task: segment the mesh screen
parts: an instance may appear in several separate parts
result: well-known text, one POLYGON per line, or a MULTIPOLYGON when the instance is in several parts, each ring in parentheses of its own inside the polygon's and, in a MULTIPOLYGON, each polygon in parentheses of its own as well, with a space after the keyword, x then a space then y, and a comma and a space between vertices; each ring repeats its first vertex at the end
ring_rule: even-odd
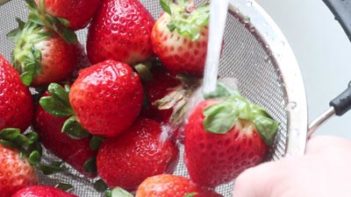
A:
MULTIPOLYGON (((228 15, 227 25, 225 30, 224 49, 222 56, 220 70, 220 77, 229 77, 238 79, 240 92, 249 98, 249 99, 266 107, 272 116, 281 123, 279 130, 270 158, 276 159, 282 157, 286 149, 287 131, 287 113, 285 109, 285 90, 283 85, 281 84, 277 67, 273 62, 265 45, 260 42, 257 36, 248 29, 245 25, 234 13, 228 15)), ((28 12, 23 0, 14 0, 0 8, 0 53, 9 59, 13 43, 6 39, 6 34, 11 30, 17 26, 14 18, 18 17, 25 20, 28 12)), ((74 193, 80 196, 102 196, 92 188, 92 180, 87 179, 71 168, 67 164, 67 172, 49 176, 44 176, 40 175, 42 183, 54 185, 59 182, 70 183, 75 186, 74 193)), ((160 15, 161 10, 158 1, 152 0, 142 0, 145 6, 152 14, 155 18, 160 15)), ((175 174, 188 176, 183 161, 183 147, 180 147, 181 151, 179 166, 178 164, 175 174)), ((225 196, 231 196, 232 187, 233 183, 217 187, 218 192, 225 196)), ((81 43, 85 43, 86 39, 86 29, 78 31, 78 36, 81 43)), ((46 151, 45 157, 45 161, 49 162, 57 158, 46 151)))

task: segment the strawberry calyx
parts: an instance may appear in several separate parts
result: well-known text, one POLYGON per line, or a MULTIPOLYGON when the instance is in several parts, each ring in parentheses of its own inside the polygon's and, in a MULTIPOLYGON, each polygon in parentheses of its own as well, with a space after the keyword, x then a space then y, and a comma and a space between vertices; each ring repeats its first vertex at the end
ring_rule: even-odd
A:
POLYGON ((43 28, 35 23, 29 22, 25 23, 19 19, 17 19, 18 24, 18 28, 11 31, 7 36, 15 42, 15 47, 13 51, 12 57, 14 66, 21 75, 21 79, 24 84, 28 86, 32 83, 33 79, 40 73, 41 69, 42 54, 40 50, 35 45, 39 43, 50 38, 52 33, 43 28))
POLYGON ((95 173, 97 172, 96 161, 96 157, 92 157, 88 159, 87 159, 83 165, 84 171, 88 173, 95 173))
MULTIPOLYGON (((69 93, 70 89, 69 85, 62 86, 56 83, 51 83, 48 87, 48 91, 49 95, 44 97, 40 98, 39 103, 44 110, 48 113, 56 117, 60 117, 67 118, 64 123, 62 127, 61 131, 66 134, 72 139, 77 139, 75 140, 91 137, 89 144, 90 149, 94 151, 98 150, 99 147, 103 140, 103 138, 98 136, 93 136, 85 129, 81 125, 75 115, 71 106, 69 102, 69 93)), ((97 158, 93 157, 86 160, 83 166, 84 170, 88 173, 96 173, 96 159, 97 158)))
POLYGON ((5 145, 3 146, 13 148, 15 149, 19 151, 20 151, 21 155, 27 157, 30 164, 34 166, 38 164, 40 161, 42 153, 42 148, 39 142, 38 138, 39 138, 37 133, 33 131, 27 132, 26 134, 22 134, 20 130, 16 128, 6 128, 0 131, 0 144, 5 145))
POLYGON ((111 190, 108 190, 105 192, 105 196, 108 197, 133 197, 133 195, 127 191, 120 187, 117 187, 111 190))
POLYGON ((188 107, 189 100, 197 88, 200 86, 201 82, 202 81, 197 78, 192 77, 185 75, 178 75, 177 77, 181 82, 181 84, 173 89, 172 91, 162 98, 151 104, 155 106, 160 110, 167 110, 172 109, 173 111, 170 118, 170 123, 174 126, 179 126, 183 123, 188 107))
POLYGON ((196 40, 200 38, 202 28, 208 25, 209 17, 209 8, 208 4, 203 4, 195 8, 195 3, 191 0, 177 0, 177 3, 174 3, 170 0, 160 0, 160 3, 163 10, 169 15, 171 19, 168 25, 168 27, 171 32, 175 31, 181 35, 191 38, 192 40, 196 40))
POLYGON ((95 181, 93 185, 95 190, 99 192, 104 192, 105 196, 108 197, 133 197, 133 195, 127 191, 120 187, 116 187, 112 189, 110 189, 106 183, 101 179, 97 179, 99 180, 95 181))
POLYGON ((65 183, 61 183, 61 182, 57 184, 56 183, 55 188, 68 192, 74 188, 73 185, 65 183))
MULTIPOLYGON (((251 124, 246 124, 245 122, 253 123, 257 130, 260 135, 268 146, 272 144, 279 125, 279 123, 272 118, 263 107, 252 103, 246 98, 238 94, 223 98, 218 100, 219 102, 215 104, 209 106, 203 111, 204 119, 203 124, 206 131, 211 133, 218 134, 225 134, 233 128, 237 124, 245 127, 245 125, 251 126, 251 124)), ((243 131, 246 129, 242 128, 241 131, 243 131)))
POLYGON ((25 134, 22 134, 19 129, 15 128, 6 128, 0 131, 0 144, 6 147, 12 148, 18 150, 21 156, 27 158, 29 163, 34 167, 42 171, 46 175, 55 173, 60 172, 63 170, 62 162, 55 161, 50 164, 44 164, 41 162, 42 154, 42 147, 39 141, 39 137, 37 133, 33 131, 26 132, 25 134))
POLYGON ((62 86, 56 83, 51 83, 48 87, 49 96, 45 96, 40 99, 39 103, 44 110, 50 114, 57 117, 68 117, 64 123, 62 128, 62 132, 66 134, 73 139, 80 139, 85 138, 90 136, 86 129, 82 127, 77 119, 69 102, 69 97, 68 97, 70 89, 68 85, 62 86))
POLYGON ((73 111, 70 105, 68 96, 70 89, 69 85, 65 85, 64 87, 56 83, 50 83, 48 87, 48 93, 51 95, 42 97, 39 101, 40 104, 43 109, 50 114, 57 117, 65 117, 74 115, 73 111))
POLYGON ((73 31, 68 28, 69 24, 69 21, 63 18, 57 17, 55 17, 49 14, 46 10, 45 4, 45 0, 39 0, 38 6, 34 0, 25 0, 30 10, 29 17, 29 21, 45 27, 55 32, 67 42, 72 44, 77 42, 78 40, 76 35, 73 31))

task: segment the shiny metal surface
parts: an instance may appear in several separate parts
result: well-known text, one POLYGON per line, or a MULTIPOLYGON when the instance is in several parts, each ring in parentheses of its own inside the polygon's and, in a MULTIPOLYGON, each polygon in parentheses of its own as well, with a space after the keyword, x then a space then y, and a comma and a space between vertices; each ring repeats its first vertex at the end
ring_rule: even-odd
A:
POLYGON ((312 136, 313 134, 319 127, 333 116, 335 115, 335 111, 333 107, 331 107, 322 114, 310 123, 308 130, 308 138, 312 136))

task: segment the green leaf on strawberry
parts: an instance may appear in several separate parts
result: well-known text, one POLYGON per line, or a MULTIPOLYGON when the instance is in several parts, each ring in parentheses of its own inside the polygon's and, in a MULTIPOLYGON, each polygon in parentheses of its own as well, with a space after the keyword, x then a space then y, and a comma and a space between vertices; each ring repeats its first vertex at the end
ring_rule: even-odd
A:
POLYGON ((38 164, 41 160, 41 153, 38 152, 40 151, 34 151, 32 152, 31 152, 28 158, 28 160, 31 165, 35 165, 38 164))
POLYGON ((257 105, 252 103, 247 99, 239 95, 234 95, 218 101, 218 103, 212 105, 206 108, 203 113, 204 115, 204 120, 203 124, 206 131, 217 134, 224 134, 231 130, 237 123, 243 120, 248 121, 253 123, 261 136, 267 145, 271 145, 272 144, 279 125, 277 121, 276 121, 267 113, 265 109, 257 105))
POLYGON ((42 171, 44 175, 49 175, 53 174, 64 171, 63 162, 55 161, 51 163, 47 165, 48 164, 44 164, 38 165, 40 166, 38 168, 42 171))
POLYGON ((55 116, 60 117, 65 117, 73 115, 73 111, 69 103, 68 95, 69 93, 69 89, 67 85, 65 88, 60 85, 56 83, 51 83, 48 87, 48 91, 50 94, 50 96, 45 96, 41 98, 39 102, 41 106, 47 112, 55 116))
POLYGON ((209 107, 205 109, 204 114, 205 118, 204 123, 204 127, 205 127, 207 131, 217 134, 224 134, 230 130, 235 124, 238 119, 237 112, 238 111, 233 110, 232 106, 230 102, 224 102, 209 107))
POLYGON ((103 138, 101 138, 103 137, 93 136, 90 141, 89 143, 90 149, 94 151, 98 150, 98 149, 103 141, 103 138))
POLYGON ((1 130, 0 134, 0 138, 4 140, 7 140, 12 141, 16 139, 20 134, 21 136, 20 130, 15 128, 6 128, 2 130, 1 130))
POLYGON ((22 134, 19 129, 15 128, 7 128, 0 131, 0 143, 6 147, 10 147, 15 149, 20 152, 21 157, 27 158, 30 164, 40 170, 46 175, 63 171, 62 162, 53 162, 49 165, 41 163, 42 153, 42 148, 40 143, 38 134, 36 132, 32 131, 22 134))
POLYGON ((8 33, 6 35, 7 38, 14 42, 15 42, 15 41, 17 37, 23 29, 25 25, 25 21, 24 23, 20 18, 16 18, 16 22, 18 23, 18 27, 12 30, 8 33))
POLYGON ((108 190, 105 192, 105 196, 108 197, 133 197, 133 195, 127 191, 120 187, 117 187, 112 190, 108 190))
POLYGON ((13 58, 12 56, 14 66, 21 74, 21 79, 26 86, 30 85, 35 76, 39 74, 41 70, 41 64, 42 56, 41 52, 35 45, 40 42, 48 39, 51 35, 51 33, 41 26, 34 23, 30 22, 25 23, 19 19, 17 19, 18 24, 18 28, 11 31, 7 36, 15 42, 15 47, 13 51, 13 58))
POLYGON ((30 21, 41 26, 43 26, 55 32, 61 36, 66 42, 71 43, 76 43, 78 39, 76 35, 73 31, 68 28, 69 24, 67 20, 63 18, 55 17, 47 13, 44 0, 39 0, 38 6, 34 0, 26 0, 28 6, 30 10, 29 17, 28 16, 29 20, 30 21))
POLYGON ((101 179, 100 179, 96 181, 95 181, 93 185, 94 185, 94 188, 99 192, 103 192, 107 190, 108 188, 107 184, 101 179))
POLYGON ((229 87, 223 83, 219 82, 218 81, 215 91, 203 96, 207 99, 214 98, 224 98, 226 97, 240 95, 238 92, 233 90, 229 87))
POLYGON ((170 6, 170 0, 160 0, 160 4, 163 10, 170 15, 172 14, 172 12, 170 6))
POLYGON ((196 10, 193 1, 187 1, 183 0, 177 1, 177 4, 173 3, 169 0, 160 0, 161 7, 165 12, 171 16, 171 20, 168 27, 171 32, 176 31, 181 35, 189 37, 193 40, 197 40, 200 36, 202 28, 208 25, 209 19, 209 8, 207 4, 200 5, 196 10))
POLYGON ((68 191, 73 189, 74 188, 73 185, 65 183, 57 183, 59 184, 55 185, 55 187, 64 191, 68 191))
POLYGON ((83 167, 86 172, 91 173, 95 173, 97 171, 96 166, 96 159, 97 158, 93 157, 91 158, 90 158, 85 162, 83 167))
POLYGON ((6 128, 0 131, 0 143, 5 146, 10 146, 11 148, 15 148, 21 152, 24 156, 29 157, 32 155, 35 155, 35 157, 41 156, 41 146, 38 140, 38 136, 35 132, 31 131, 26 134, 22 134, 19 129, 15 128, 6 128))
POLYGON ((71 116, 71 117, 67 119, 64 123, 62 128, 62 132, 63 132, 69 135, 71 138, 76 139, 80 139, 85 138, 90 136, 90 135, 80 124, 77 120, 75 116, 71 116))

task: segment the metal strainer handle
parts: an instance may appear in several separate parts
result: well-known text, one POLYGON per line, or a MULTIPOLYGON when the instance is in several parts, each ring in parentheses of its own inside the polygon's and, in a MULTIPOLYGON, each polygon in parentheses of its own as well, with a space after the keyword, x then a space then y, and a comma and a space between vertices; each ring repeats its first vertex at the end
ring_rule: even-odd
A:
POLYGON ((330 108, 327 110, 313 121, 311 123, 309 126, 308 131, 308 138, 310 138, 313 133, 325 122, 330 119, 333 115, 341 116, 351 109, 351 80, 349 84, 348 83, 348 88, 338 96, 331 101, 330 100, 329 106, 330 104, 330 108))

